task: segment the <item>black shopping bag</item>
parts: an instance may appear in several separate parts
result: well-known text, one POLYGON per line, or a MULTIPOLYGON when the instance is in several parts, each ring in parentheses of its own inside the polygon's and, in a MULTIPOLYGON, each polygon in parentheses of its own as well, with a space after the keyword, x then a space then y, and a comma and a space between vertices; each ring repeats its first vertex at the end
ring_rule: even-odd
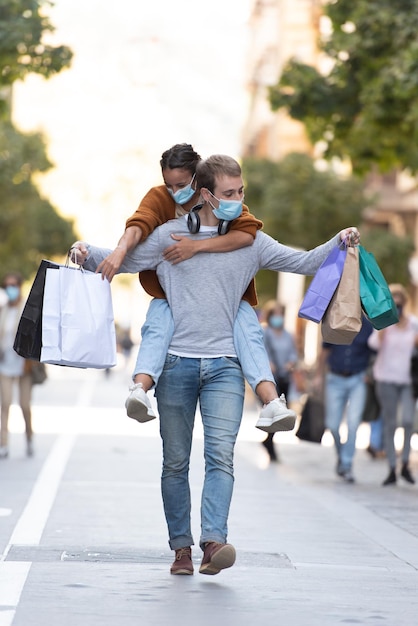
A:
POLYGON ((411 358, 411 377, 412 381, 413 395, 415 399, 418 399, 418 351, 416 350, 415 350, 411 358))
POLYGON ((314 395, 308 395, 307 399, 303 408, 299 425, 296 435, 299 439, 320 444, 325 430, 325 412, 323 399, 321 397, 314 395))
POLYGON ((59 269, 60 265, 48 260, 42 260, 39 267, 21 316, 18 327, 14 343, 14 350, 22 357, 39 361, 41 352, 42 342, 42 323, 43 301, 46 272, 47 268, 59 269))

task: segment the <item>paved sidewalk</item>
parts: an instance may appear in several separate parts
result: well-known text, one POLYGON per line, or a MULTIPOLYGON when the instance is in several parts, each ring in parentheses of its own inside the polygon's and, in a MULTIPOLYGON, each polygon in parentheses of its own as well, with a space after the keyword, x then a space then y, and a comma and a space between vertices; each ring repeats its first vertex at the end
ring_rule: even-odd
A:
MULTIPOLYGON (((43 431, 38 419, 37 456, 30 463, 37 474, 58 444, 69 453, 56 495, 39 541, 13 541, 6 559, 0 564, 0 624, 12 623, 1 618, 15 608, 1 593, 16 573, 25 567, 29 571, 12 622, 14 626, 40 626, 49 623, 61 626, 251 626, 255 623, 275 623, 285 626, 335 626, 341 624, 414 626, 418 616, 418 487, 400 483, 395 487, 380 487, 388 469, 384 460, 372 460, 364 449, 357 450, 355 466, 357 484, 346 484, 336 476, 333 447, 300 442, 290 434, 276 435, 280 462, 271 464, 260 442, 264 435, 254 429, 256 414, 251 408, 246 411, 236 451, 236 483, 229 524, 229 539, 237 549, 237 564, 215 576, 199 575, 200 549, 194 548, 195 575, 188 577, 170 576, 169 569, 173 556, 168 547, 159 487, 161 456, 157 421, 142 425, 124 421, 123 432, 112 432, 116 410, 90 408, 87 415, 73 408, 61 412, 61 438, 43 431)), ((193 449, 191 475, 195 542, 199 536, 199 498, 203 472, 201 435, 198 427, 193 449)), ((15 498, 27 488, 28 471, 16 453, 7 461, 8 475, 0 474, 0 495, 6 484, 8 497, 15 498)), ((53 419, 54 407, 42 407, 42 420, 53 419)), ((412 469, 418 479, 418 452, 413 452, 412 469)))

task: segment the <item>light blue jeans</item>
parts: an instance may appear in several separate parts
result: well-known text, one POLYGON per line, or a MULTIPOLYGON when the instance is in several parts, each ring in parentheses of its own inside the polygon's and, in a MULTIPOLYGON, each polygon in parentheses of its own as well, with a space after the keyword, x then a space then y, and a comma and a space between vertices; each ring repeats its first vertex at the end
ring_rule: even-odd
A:
POLYGON ((163 465, 161 481, 162 496, 169 536, 169 545, 173 550, 194 544, 191 529, 191 502, 189 480, 189 465, 196 408, 199 401, 204 433, 205 474, 201 500, 201 534, 199 543, 203 550, 205 542, 212 541, 223 543, 227 541, 227 523, 234 482, 233 462, 234 448, 242 417, 244 397, 244 380, 238 359, 223 357, 210 359, 188 358, 168 354, 156 390, 156 395, 160 420, 160 430, 163 446, 163 465))
POLYGON ((326 409, 326 427, 332 432, 341 469, 346 471, 351 469, 355 450, 357 429, 361 421, 366 399, 365 371, 348 377, 344 377, 328 372, 326 375, 325 395, 326 409), (347 439, 343 444, 340 435, 340 427, 344 417, 345 416, 347 427, 347 439))
MULTIPOLYGON (((246 379, 254 391, 259 383, 263 381, 270 381, 274 383, 274 378, 271 371, 269 360, 265 347, 263 332, 255 311, 247 301, 241 301, 234 325, 234 341, 236 352, 246 379)), ((156 387, 163 368, 168 350, 174 330, 174 323, 168 302, 164 299, 153 299, 150 304, 144 324, 141 330, 142 339, 135 366, 133 376, 140 373, 149 375, 153 380, 156 387)))

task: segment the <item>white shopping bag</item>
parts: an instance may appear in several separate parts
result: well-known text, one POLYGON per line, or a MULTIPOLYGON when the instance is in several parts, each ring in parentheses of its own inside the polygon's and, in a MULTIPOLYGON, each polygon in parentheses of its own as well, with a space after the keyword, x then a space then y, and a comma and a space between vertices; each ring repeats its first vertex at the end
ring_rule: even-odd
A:
POLYGON ((47 268, 43 302, 42 327, 42 345, 40 362, 84 368, 104 369, 116 365, 116 338, 110 284, 98 274, 60 265, 59 270, 47 268))

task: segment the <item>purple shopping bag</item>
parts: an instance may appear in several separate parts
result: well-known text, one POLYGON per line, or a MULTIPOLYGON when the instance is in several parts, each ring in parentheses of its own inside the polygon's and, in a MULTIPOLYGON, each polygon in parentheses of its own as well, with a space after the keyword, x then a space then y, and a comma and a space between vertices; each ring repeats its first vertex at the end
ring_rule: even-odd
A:
POLYGON ((333 248, 328 256, 320 266, 306 292, 297 316, 319 323, 321 321, 337 287, 341 278, 347 253, 347 249, 345 245, 341 245, 333 248))

